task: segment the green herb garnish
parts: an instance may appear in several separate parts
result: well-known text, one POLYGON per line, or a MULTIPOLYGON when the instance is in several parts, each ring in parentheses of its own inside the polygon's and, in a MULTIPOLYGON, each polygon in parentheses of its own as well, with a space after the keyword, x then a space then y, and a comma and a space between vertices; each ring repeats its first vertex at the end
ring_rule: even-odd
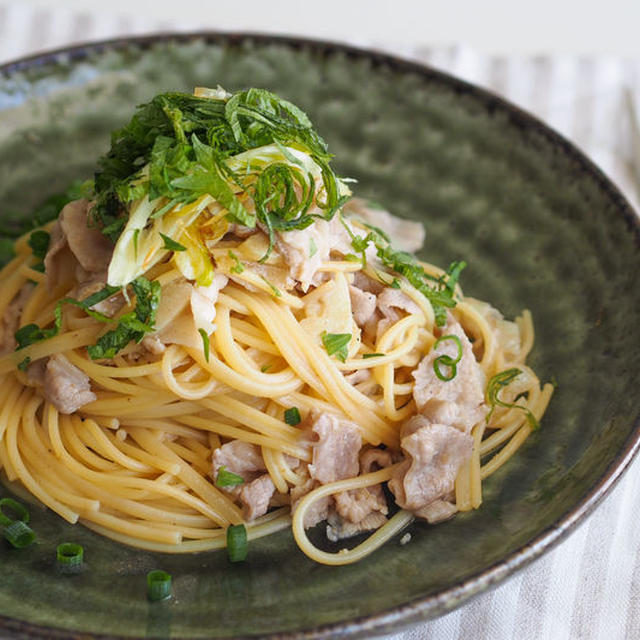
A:
POLYGON ((345 362, 348 355, 348 345, 352 338, 352 334, 330 334, 323 332, 321 336, 322 341, 328 355, 335 355, 340 361, 345 362))
POLYGON ((284 419, 287 424, 291 426, 297 426, 301 421, 301 417, 300 412, 298 408, 294 406, 285 410, 284 415, 284 419))
POLYGON ((56 559, 59 568, 65 572, 71 572, 80 568, 83 562, 84 552, 82 545, 76 543, 66 542, 57 546, 56 553, 56 559))
POLYGON ((147 594, 150 601, 155 602, 166 600, 171 597, 172 585, 172 579, 170 574, 161 570, 153 570, 147 574, 147 594))
POLYGON ((154 327, 156 314, 160 299, 161 289, 160 283, 156 281, 150 281, 141 276, 131 283, 136 299, 136 306, 134 310, 120 317, 118 324, 115 328, 102 335, 98 340, 96 344, 87 348, 90 358, 95 359, 112 358, 132 341, 140 342, 146 333, 152 332, 154 327))
MULTIPOLYGON (((54 323, 53 327, 46 329, 42 329, 36 324, 32 323, 19 328, 15 333, 15 337, 17 344, 16 350, 19 350, 37 342, 51 338, 58 334, 62 325, 62 307, 66 304, 70 304, 78 307, 84 310, 87 314, 102 322, 109 322, 110 318, 102 314, 91 309, 91 307, 112 296, 120 290, 120 288, 107 285, 102 289, 81 301, 71 298, 65 298, 59 301, 54 310, 54 323)), ((19 365, 23 364, 24 360, 19 365)))
POLYGON ((35 532, 26 524, 22 520, 17 520, 6 526, 4 530, 4 537, 13 547, 19 549, 24 548, 32 544, 35 540, 35 532))
POLYGON ((175 251, 179 252, 186 251, 186 247, 177 242, 164 234, 160 232, 160 236, 162 237, 164 244, 163 248, 170 251, 175 251))
POLYGON ((413 255, 403 251, 396 251, 389 245, 376 245, 378 256, 386 266, 407 278, 407 280, 431 302, 433 308, 437 326, 443 326, 446 322, 446 308, 453 308, 457 304, 454 296, 455 288, 461 271, 466 266, 466 262, 456 262, 452 263, 446 273, 441 278, 435 278, 426 273, 413 255))
POLYGON ((127 210, 132 203, 146 195, 152 200, 159 198, 160 203, 152 218, 158 217, 176 205, 190 203, 207 193, 226 209, 230 220, 253 228, 258 220, 267 227, 271 237, 274 230, 301 229, 314 220, 307 212, 312 202, 317 205, 326 219, 330 219, 347 198, 341 195, 339 180, 329 166, 330 155, 324 142, 313 128, 307 116, 296 106, 263 89, 250 89, 231 96, 220 91, 217 95, 202 97, 181 93, 167 93, 159 95, 137 109, 129 124, 113 133, 111 149, 99 161, 95 179, 95 205, 91 212, 95 224, 115 242, 127 220, 127 210), (229 159, 241 153, 274 144, 285 161, 270 164, 248 162, 238 174, 230 168, 229 159), (316 165, 322 182, 321 192, 301 161, 288 148, 307 154, 316 165), (237 195, 244 191, 254 199, 255 213, 249 211, 237 195), (141 171, 147 165, 148 173, 141 171))
POLYGON ((50 238, 50 234, 42 229, 38 229, 31 233, 27 242, 30 247, 31 247, 33 256, 43 261, 49 248, 50 238))
POLYGON ((35 539, 35 534, 28 524, 30 520, 30 514, 25 506, 11 498, 4 498, 0 500, 0 523, 4 528, 3 534, 6 540, 15 548, 23 548, 30 545, 35 539), (11 517, 5 513, 5 509, 14 513, 16 517, 11 517))
POLYGON ((445 341, 452 341, 457 345, 458 352, 455 358, 449 356, 444 354, 436 358, 433 363, 434 372, 439 379, 446 382, 454 379, 457 374, 457 365, 462 357, 462 346, 460 338, 458 336, 451 334, 450 334, 439 337, 434 344, 433 349, 434 350, 442 343, 445 341), (448 373, 443 373, 442 366, 450 368, 448 373))
POLYGON ((246 559, 248 552, 247 532, 244 524, 238 525, 230 525, 227 529, 226 537, 228 557, 231 562, 240 562, 246 559))
POLYGON ((366 353, 362 355, 363 360, 364 359, 366 359, 383 356, 386 354, 380 353, 366 353))
POLYGON ((244 271, 244 266, 236 254, 230 249, 228 252, 229 257, 233 260, 235 264, 230 270, 231 273, 239 274, 244 271))
POLYGON ((494 375, 488 382, 486 390, 486 398, 490 408, 486 418, 487 425, 497 405, 498 406, 519 409, 525 412, 527 420, 532 430, 537 430, 540 426, 538 421, 531 411, 526 407, 516 403, 509 403, 505 402, 499 398, 499 394, 502 389, 510 384, 522 371, 516 368, 511 368, 494 375))
POLYGON ((210 338, 206 331, 201 327, 198 331, 202 339, 204 356, 206 361, 209 362, 210 352, 210 338))
POLYGON ((240 476, 234 473, 227 470, 225 466, 221 466, 218 472, 216 479, 215 485, 222 488, 226 487, 235 486, 239 485, 244 483, 244 479, 240 476))
POLYGON ((273 296, 276 297, 282 297, 282 294, 280 290, 276 287, 266 278, 264 276, 260 275, 259 277, 267 284, 270 289, 273 296))

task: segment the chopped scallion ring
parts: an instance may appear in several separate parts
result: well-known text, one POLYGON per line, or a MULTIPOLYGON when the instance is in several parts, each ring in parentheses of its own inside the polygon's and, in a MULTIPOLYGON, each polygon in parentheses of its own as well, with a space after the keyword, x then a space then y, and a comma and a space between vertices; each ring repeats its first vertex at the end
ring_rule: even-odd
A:
POLYGON ((58 565, 65 568, 74 568, 80 566, 83 562, 83 547, 77 543, 65 542, 57 546, 56 554, 58 565))
POLYGON ((35 539, 35 533, 26 523, 21 520, 16 520, 4 528, 4 536, 13 547, 19 549, 24 548, 32 544, 35 539))
POLYGON ((30 516, 28 510, 20 503, 11 498, 2 498, 0 501, 0 524, 4 526, 9 526, 16 520, 21 520, 23 523, 28 524, 30 520, 30 516), (3 512, 6 507, 16 514, 17 518, 10 518, 3 512))
POLYGON ((229 560, 232 562, 241 562, 246 559, 248 552, 247 532, 244 524, 238 525, 230 525, 227 529, 227 549, 229 560))
POLYGON ((301 415, 298 408, 294 406, 285 410, 284 415, 285 422, 290 426, 294 426, 298 425, 301 421, 301 415))
POLYGON ((155 602, 164 600, 171 597, 172 583, 172 579, 170 574, 161 570, 153 570, 147 574, 148 599, 155 602))
POLYGON ((460 338, 457 336, 449 333, 448 335, 442 336, 434 343, 433 349, 435 350, 443 341, 452 340, 456 344, 458 351, 457 357, 453 358, 445 354, 436 358, 433 363, 434 371, 437 377, 443 381, 451 381, 457 374, 457 365, 462 357, 462 346, 460 338), (449 367, 449 374, 443 373, 441 366, 449 367))

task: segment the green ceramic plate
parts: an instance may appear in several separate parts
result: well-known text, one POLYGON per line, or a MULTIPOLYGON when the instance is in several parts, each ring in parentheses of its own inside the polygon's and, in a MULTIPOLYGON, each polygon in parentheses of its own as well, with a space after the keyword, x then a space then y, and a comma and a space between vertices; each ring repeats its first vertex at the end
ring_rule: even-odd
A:
POLYGON ((469 265, 463 276, 464 291, 489 301, 512 317, 526 306, 532 310, 538 335, 531 362, 544 380, 556 379, 558 388, 540 431, 530 438, 517 457, 486 483, 483 508, 435 527, 413 524, 411 544, 400 546, 397 539, 359 565, 335 568, 316 565, 298 551, 289 532, 252 543, 249 562, 230 567, 223 552, 177 557, 135 551, 103 539, 37 508, 32 523, 40 538, 36 548, 17 552, 0 545, 0 635, 63 637, 102 633, 113 636, 223 637, 283 634, 287 637, 327 637, 340 632, 368 636, 443 613, 532 560, 571 529, 610 488, 637 449, 640 366, 640 233, 637 219, 615 187, 571 145, 531 117, 490 94, 432 70, 381 55, 333 45, 273 38, 208 34, 120 41, 77 48, 7 65, 0 73, 0 210, 3 221, 28 214, 32 206, 73 179, 92 175, 95 157, 107 148, 110 130, 128 120, 134 106, 161 91, 220 84, 231 90, 252 86, 268 87, 305 108, 329 143, 341 173, 359 179, 358 192, 386 204, 397 214, 422 220, 428 232, 424 256, 442 265, 463 257, 469 265), (51 563, 57 543, 72 539, 84 544, 88 570, 76 576, 59 576, 51 563), (159 566, 174 575, 174 600, 161 605, 146 602, 145 573, 159 566))

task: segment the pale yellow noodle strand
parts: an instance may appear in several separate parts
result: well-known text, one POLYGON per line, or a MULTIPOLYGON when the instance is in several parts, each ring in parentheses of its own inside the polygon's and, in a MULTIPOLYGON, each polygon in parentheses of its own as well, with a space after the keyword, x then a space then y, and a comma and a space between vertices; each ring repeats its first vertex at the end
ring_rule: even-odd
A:
MULTIPOLYGON (((481 478, 484 479, 493 473, 511 457, 524 442, 531 432, 531 428, 528 422, 525 423, 499 452, 491 458, 491 460, 481 467, 481 478)), ((546 384, 543 389, 540 402, 531 410, 535 417, 539 421, 547 406, 553 392, 553 388, 551 384, 546 384)))
POLYGON ((282 420, 269 415, 242 402, 230 396, 219 396, 201 400, 201 405, 223 416, 238 422, 257 432, 283 439, 297 445, 301 434, 299 428, 287 424, 282 420))
POLYGON ((209 482, 196 472, 160 442, 155 439, 144 429, 134 428, 131 432, 132 437, 151 454, 169 461, 179 464, 180 470, 176 475, 181 479, 199 496, 206 501, 217 511, 218 517, 216 521, 221 526, 225 526, 230 523, 237 524, 242 522, 242 516, 239 508, 209 482))
POLYGON ((305 516, 310 506, 318 499, 340 492, 375 485, 390 479, 397 464, 381 470, 354 478, 331 483, 318 487, 303 497, 297 505, 292 521, 292 529, 295 540, 302 551, 313 560, 320 563, 330 565, 343 565, 355 562, 369 555, 406 527, 415 517, 412 513, 402 510, 397 513, 364 542, 349 550, 344 549, 337 553, 331 553, 325 552, 313 546, 307 536, 304 527, 305 516))
POLYGON ((311 461, 311 454, 308 447, 297 445, 293 445, 287 442, 271 436, 263 436, 247 430, 229 425, 216 421, 194 416, 186 415, 178 418, 179 421, 190 426, 198 427, 204 430, 211 430, 224 437, 241 440, 260 446, 277 447, 284 452, 299 459, 307 461, 311 461))
MULTIPOLYGON (((333 399, 344 412, 361 427, 365 439, 374 445, 382 441, 389 445, 397 445, 397 432, 379 416, 380 407, 349 384, 325 351, 313 343, 299 326, 289 309, 280 307, 267 300, 248 299, 242 292, 234 292, 248 307, 255 311, 260 310, 259 317, 274 341, 283 352, 288 349, 289 344, 294 340, 322 383, 322 387, 333 399)), ((289 357, 285 357, 302 378, 297 362, 291 361, 289 357)))
POLYGON ((259 367, 235 344, 230 322, 229 307, 219 306, 216 317, 218 328, 214 335, 217 347, 221 355, 234 370, 263 384, 286 384, 294 381, 298 387, 300 382, 295 378, 295 372, 289 368, 281 372, 270 374, 260 372, 259 367))
MULTIPOLYGON (((35 397, 32 390, 25 389, 21 395, 14 409, 14 419, 8 423, 5 435, 8 453, 12 466, 15 471, 20 482, 39 500, 66 520, 71 523, 77 522, 78 514, 48 493, 29 472, 23 462, 19 452, 18 443, 18 431, 23 419, 22 415, 26 404, 30 402, 34 405, 32 410, 33 414, 42 402, 41 398, 35 397)), ((25 411, 25 417, 30 412, 25 411)))
POLYGON ((288 493, 289 488, 285 478, 282 473, 281 469, 275 457, 277 452, 273 449, 263 446, 261 449, 263 459, 268 472, 278 492, 284 494, 288 493))
POLYGON ((94 344, 100 331, 100 327, 90 327, 60 334, 49 339, 28 346, 19 350, 0 357, 0 374, 8 373, 13 370, 27 357, 32 361, 45 357, 60 353, 64 353, 76 348, 94 344))
POLYGON ((75 415, 72 418, 72 422, 77 432, 84 430, 91 434, 96 451, 102 456, 126 469, 143 473, 153 472, 154 468, 146 464, 140 462, 124 454, 115 444, 116 440, 114 436, 110 436, 101 429, 93 420, 89 419, 82 420, 79 416, 75 415))
POLYGON ((165 351, 162 361, 162 372, 164 382, 167 388, 180 397, 189 400, 197 400, 209 396, 220 384, 216 377, 211 377, 203 383, 190 384, 188 383, 179 384, 173 373, 174 358, 177 354, 180 358, 180 348, 174 345, 165 351))

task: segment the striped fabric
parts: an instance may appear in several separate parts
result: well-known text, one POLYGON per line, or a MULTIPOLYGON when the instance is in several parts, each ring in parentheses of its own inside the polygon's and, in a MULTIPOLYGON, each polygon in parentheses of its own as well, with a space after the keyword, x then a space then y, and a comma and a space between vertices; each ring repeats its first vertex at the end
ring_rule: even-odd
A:
MULTIPOLYGON (((389 637, 394 640, 438 639, 509 640, 550 640, 640 639, 640 459, 636 461, 598 510, 562 544, 497 588, 478 597, 450 614, 389 637)), ((355 45, 380 49, 426 63, 493 90, 540 117, 583 149, 618 185, 637 209, 640 201, 640 60, 627 61, 610 57, 587 58, 565 57, 487 57, 463 46, 406 50, 385 42, 352 41, 355 45)), ((90 40, 157 31, 216 29, 215 23, 158 23, 143 15, 111 15, 107 13, 78 13, 62 8, 51 11, 0 0, 0 63, 42 50, 90 40)))

